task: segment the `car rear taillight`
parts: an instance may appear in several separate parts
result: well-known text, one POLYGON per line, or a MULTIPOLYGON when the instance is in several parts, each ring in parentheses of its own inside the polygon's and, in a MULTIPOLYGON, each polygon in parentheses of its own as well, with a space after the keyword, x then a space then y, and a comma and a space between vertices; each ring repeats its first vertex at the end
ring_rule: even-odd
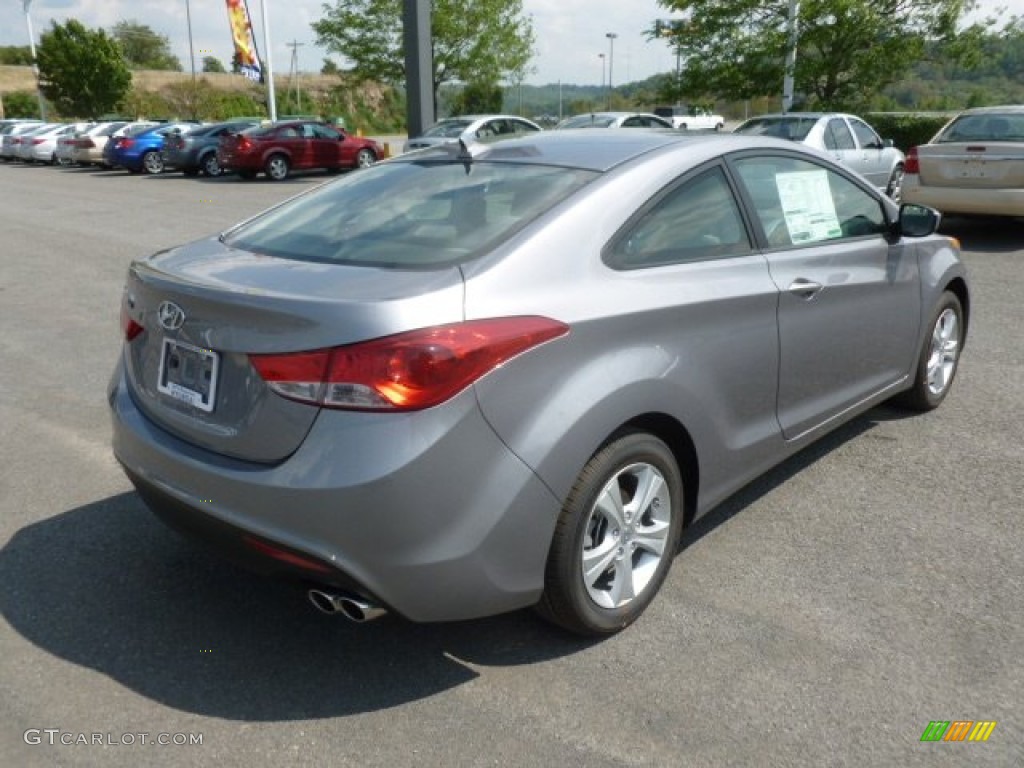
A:
POLYGON ((143 326, 130 317, 126 306, 122 306, 121 311, 121 326, 125 341, 130 342, 140 335, 144 330, 143 326))
POLYGON ((545 317, 526 316, 480 320, 432 327, 350 345, 298 353, 274 355, 250 355, 251 364, 274 391, 287 398, 330 408, 381 411, 417 410, 432 407, 449 399, 512 358, 532 348, 569 332, 566 324, 545 317))
POLYGON ((43 139, 37 139, 39 138, 31 140, 33 145, 38 145, 43 144, 45 140, 43 139))
POLYGON ((129 138, 122 138, 117 141, 115 148, 127 149, 133 146, 136 140, 129 138))
POLYGON ((253 142, 247 137, 241 135, 237 143, 237 149, 242 151, 246 151, 250 150, 253 146, 253 142))
POLYGON ((905 157, 904 173, 909 174, 920 174, 920 168, 918 152, 918 147, 912 147, 907 153, 905 157))

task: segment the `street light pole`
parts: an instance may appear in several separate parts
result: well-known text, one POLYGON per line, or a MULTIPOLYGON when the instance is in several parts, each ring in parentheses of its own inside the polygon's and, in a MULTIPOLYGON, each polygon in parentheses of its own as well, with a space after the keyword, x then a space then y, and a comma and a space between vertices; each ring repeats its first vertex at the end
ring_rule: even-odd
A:
POLYGON ((266 53, 266 64, 265 75, 267 83, 268 95, 268 111, 271 122, 277 122, 277 114, 272 62, 271 42, 269 29, 267 9, 267 0, 261 0, 261 8, 264 36, 264 45, 266 53))
POLYGON ((190 4, 189 0, 185 0, 190 52, 191 73, 192 75, 193 87, 195 87, 196 81, 196 72, 192 30, 190 8, 190 4))
POLYGON ((795 71, 799 33, 798 23, 799 19, 799 0, 789 0, 789 6, 788 29, 789 37, 787 52, 785 61, 782 106, 784 112, 788 112, 793 107, 795 83, 795 71))
POLYGON ((35 43, 34 42, 34 33, 31 21, 30 8, 32 0, 23 0, 23 8, 26 20, 27 27, 34 73, 36 81, 38 102, 40 113, 40 118, 45 121, 46 119, 46 112, 44 98, 41 90, 35 43))
POLYGON ((610 32, 605 34, 609 41, 608 74, 607 108, 611 110, 611 95, 613 83, 614 40, 619 36, 615 33, 610 32))
POLYGON ((600 86, 603 91, 605 86, 606 76, 606 55, 603 53, 599 53, 598 56, 601 61, 602 72, 600 86))

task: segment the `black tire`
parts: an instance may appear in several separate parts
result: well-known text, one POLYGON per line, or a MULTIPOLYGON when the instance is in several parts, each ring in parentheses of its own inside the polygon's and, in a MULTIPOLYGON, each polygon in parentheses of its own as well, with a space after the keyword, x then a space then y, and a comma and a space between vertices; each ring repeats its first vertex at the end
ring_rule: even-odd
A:
POLYGON ((141 170, 150 175, 157 175, 163 172, 165 167, 162 155, 159 151, 151 150, 144 153, 141 159, 141 170))
POLYGON ((545 589, 536 610, 545 618, 566 629, 586 636, 606 636, 626 628, 642 614, 662 585, 678 548, 683 519, 683 482, 675 458, 663 441, 647 433, 630 432, 617 435, 591 458, 581 472, 564 505, 555 530, 545 572, 545 589), (586 555, 595 561, 589 576, 583 572, 586 555), (639 488, 648 502, 642 509, 633 507, 634 500, 640 504, 639 488), (620 505, 603 503, 618 496, 620 505))
POLYGON ((962 306, 957 296, 948 290, 943 295, 925 328, 927 333, 918 362, 913 387, 897 397, 896 403, 912 410, 927 411, 937 408, 945 398, 950 390, 957 371, 965 337, 965 329, 962 306))
POLYGON ((268 178, 274 181, 283 181, 288 177, 290 168, 288 159, 282 154, 276 153, 267 158, 264 165, 264 172, 268 178))
POLYGON ((222 176, 224 171, 220 165, 215 152, 209 152, 200 159, 200 166, 203 173, 210 178, 222 176))
POLYGON ((357 154, 355 160, 355 168, 364 168, 373 164, 378 160, 375 154, 372 150, 363 148, 357 154))

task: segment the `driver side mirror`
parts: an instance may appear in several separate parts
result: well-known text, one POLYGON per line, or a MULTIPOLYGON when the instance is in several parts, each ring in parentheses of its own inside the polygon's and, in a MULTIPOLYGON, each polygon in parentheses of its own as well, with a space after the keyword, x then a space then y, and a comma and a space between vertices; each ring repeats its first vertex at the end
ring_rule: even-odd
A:
POLYGON ((925 206, 913 204, 901 204, 898 223, 899 234, 908 237, 924 237, 932 234, 937 231, 941 221, 941 215, 938 211, 925 206))

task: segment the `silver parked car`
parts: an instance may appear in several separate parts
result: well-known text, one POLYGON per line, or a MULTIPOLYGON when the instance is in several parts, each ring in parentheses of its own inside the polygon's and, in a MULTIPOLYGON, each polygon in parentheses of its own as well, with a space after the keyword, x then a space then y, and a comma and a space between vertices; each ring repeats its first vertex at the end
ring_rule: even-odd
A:
POLYGON ((223 233, 137 260, 129 268, 122 304, 123 350, 110 384, 114 452, 145 502, 164 520, 258 569, 298 579, 317 608, 363 621, 389 609, 416 622, 464 619, 531 606, 573 632, 598 635, 614 633, 638 618, 666 578, 684 527, 761 473, 872 406, 895 397, 912 409, 935 409, 950 391, 965 338, 971 300, 956 241, 935 233, 939 214, 917 205, 900 208, 846 168, 794 143, 758 137, 642 131, 557 131, 491 144, 449 145, 384 162, 307 192, 223 233))
POLYGON ((792 112, 783 114, 764 115, 749 119, 734 130, 739 134, 772 136, 799 142, 823 151, 864 176, 877 188, 896 200, 900 200, 905 161, 904 153, 893 145, 891 140, 883 140, 875 130, 862 119, 853 115, 838 113, 813 113, 792 112))
POLYGON ((542 130, 538 124, 519 116, 497 114, 487 115, 467 115, 442 119, 426 130, 419 136, 410 138, 404 145, 405 152, 437 145, 457 142, 460 136, 468 134, 476 139, 487 140, 501 140, 537 132, 542 130))
POLYGON ((959 114, 940 130, 927 144, 912 148, 908 153, 905 186, 905 200, 931 206, 945 213, 1024 217, 1024 104, 969 109, 959 114))

